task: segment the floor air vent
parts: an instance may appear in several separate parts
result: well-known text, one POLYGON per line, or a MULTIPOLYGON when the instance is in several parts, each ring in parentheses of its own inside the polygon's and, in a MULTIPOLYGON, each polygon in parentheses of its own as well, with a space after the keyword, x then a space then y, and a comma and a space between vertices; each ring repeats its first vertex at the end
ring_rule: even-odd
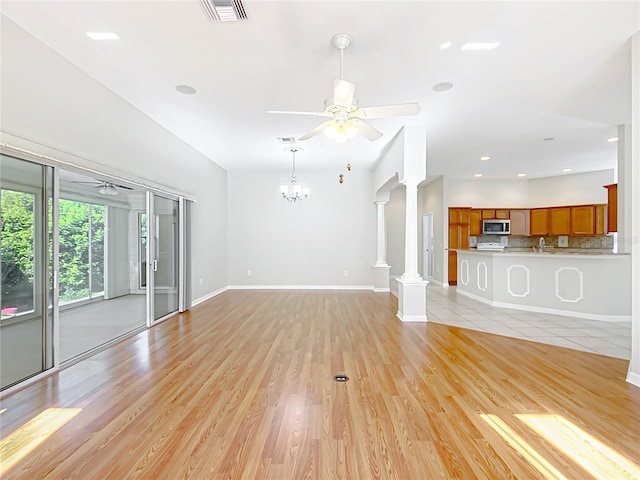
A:
POLYGON ((246 12, 241 0, 200 0, 208 17, 212 21, 216 22, 223 21, 221 22, 231 21, 246 20, 247 18, 246 12))

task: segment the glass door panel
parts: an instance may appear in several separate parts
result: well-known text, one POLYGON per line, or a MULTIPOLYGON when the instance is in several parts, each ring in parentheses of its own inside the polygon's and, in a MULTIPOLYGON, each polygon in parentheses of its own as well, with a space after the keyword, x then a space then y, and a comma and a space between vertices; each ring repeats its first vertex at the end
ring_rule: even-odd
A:
POLYGON ((52 275, 53 271, 53 237, 50 233, 53 228, 53 168, 5 156, 0 154, 0 223, 1 227, 0 248, 2 261, 0 269, 1 277, 0 302, 0 389, 5 389, 27 378, 53 367, 53 289, 52 275))
POLYGON ((179 281, 179 252, 178 201, 154 195, 153 206, 152 245, 151 272, 153 276, 153 321, 158 320, 170 314, 178 311, 179 303, 178 289, 179 281))

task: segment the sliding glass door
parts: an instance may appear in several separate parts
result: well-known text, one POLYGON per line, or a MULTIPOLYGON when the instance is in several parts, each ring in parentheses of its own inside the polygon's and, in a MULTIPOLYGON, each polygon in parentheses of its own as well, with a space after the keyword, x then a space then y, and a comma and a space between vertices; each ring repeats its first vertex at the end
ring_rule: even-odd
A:
POLYGON ((147 227, 147 288, 149 325, 179 310, 179 273, 180 269, 179 254, 180 239, 179 224, 179 201, 164 197, 148 192, 147 227))
POLYGON ((54 228, 53 168, 6 156, 0 154, 0 219, 1 225, 0 248, 2 261, 0 269, 1 275, 0 304, 1 313, 0 324, 0 390, 54 367, 53 348, 54 264, 54 246, 52 233, 54 228))

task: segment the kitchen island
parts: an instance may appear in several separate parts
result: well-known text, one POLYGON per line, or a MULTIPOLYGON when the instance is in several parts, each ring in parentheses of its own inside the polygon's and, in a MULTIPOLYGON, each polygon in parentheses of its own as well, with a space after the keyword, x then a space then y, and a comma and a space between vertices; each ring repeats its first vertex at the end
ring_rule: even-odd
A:
POLYGON ((499 251, 457 250, 458 270, 458 293, 494 306, 606 321, 631 321, 631 255, 599 251, 577 251, 558 248, 550 251, 538 251, 519 249, 499 251))

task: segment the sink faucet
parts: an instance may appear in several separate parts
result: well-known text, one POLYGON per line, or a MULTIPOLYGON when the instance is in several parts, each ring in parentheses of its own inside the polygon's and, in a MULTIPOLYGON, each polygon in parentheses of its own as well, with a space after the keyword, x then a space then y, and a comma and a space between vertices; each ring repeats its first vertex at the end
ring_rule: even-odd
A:
POLYGON ((539 250, 542 251, 542 250, 545 246, 545 241, 544 237, 540 237, 539 242, 539 250))

